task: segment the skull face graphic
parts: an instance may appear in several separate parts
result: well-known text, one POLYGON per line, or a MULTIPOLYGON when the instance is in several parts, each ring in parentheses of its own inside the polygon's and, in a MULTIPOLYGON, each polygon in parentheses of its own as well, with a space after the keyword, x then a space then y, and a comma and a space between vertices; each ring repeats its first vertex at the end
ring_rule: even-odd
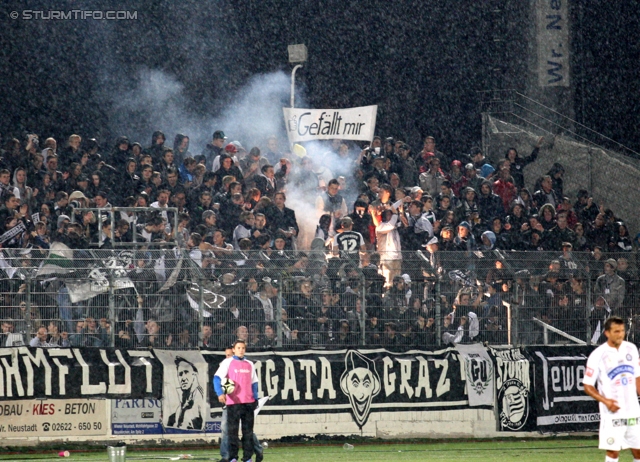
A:
POLYGON ((359 428, 363 427, 368 419, 371 403, 374 397, 379 394, 381 387, 380 379, 375 368, 375 364, 369 359, 357 352, 352 350, 347 353, 345 357, 345 370, 340 379, 340 385, 343 393, 349 397, 353 416, 359 428))

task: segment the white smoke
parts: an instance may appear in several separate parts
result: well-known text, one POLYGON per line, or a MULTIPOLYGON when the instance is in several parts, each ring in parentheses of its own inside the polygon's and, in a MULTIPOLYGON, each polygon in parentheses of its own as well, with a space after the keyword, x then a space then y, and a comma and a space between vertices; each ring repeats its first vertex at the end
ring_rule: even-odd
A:
MULTIPOLYGON (((282 108, 288 104, 290 95, 290 76, 283 72, 256 75, 240 90, 226 99, 231 102, 217 115, 203 116, 190 109, 189 101, 185 94, 184 85, 173 76, 163 71, 145 69, 138 73, 136 86, 125 91, 113 92, 110 103, 112 109, 110 117, 111 132, 116 135, 128 135, 131 141, 138 141, 145 147, 150 143, 152 131, 161 130, 166 134, 166 144, 171 147, 175 134, 180 133, 190 137, 190 152, 194 155, 200 154, 216 130, 223 130, 229 141, 238 140, 248 152, 255 145, 265 150, 267 136, 273 135, 279 138, 281 151, 289 151, 282 108)), ((347 142, 351 147, 349 159, 345 159, 330 151, 330 142, 305 143, 307 154, 313 161, 318 171, 326 168, 325 177, 352 176, 354 160, 360 152, 357 147, 347 142)), ((315 205, 316 195, 296 190, 290 182, 287 188, 287 206, 295 210, 301 231, 300 242, 307 247, 315 232, 318 221, 315 205)), ((347 197, 350 210, 356 194, 352 191, 347 197)), ((295 95, 299 105, 304 105, 304 95, 295 95)))
POLYGON ((131 89, 111 93, 110 104, 112 108, 110 118, 111 132, 117 136, 126 134, 133 141, 140 141, 144 148, 150 142, 152 133, 157 130, 163 131, 167 138, 167 144, 171 145, 174 135, 180 133, 190 136, 190 151, 195 155, 200 153, 211 139, 214 130, 223 130, 230 141, 239 140, 248 151, 253 146, 263 146, 268 135, 275 135, 281 138, 285 136, 282 108, 289 97, 289 77, 282 72, 254 76, 247 85, 229 98, 230 104, 218 115, 202 116, 190 109, 190 103, 184 93, 184 85, 173 76, 160 70, 143 69, 137 75, 137 84, 131 89))

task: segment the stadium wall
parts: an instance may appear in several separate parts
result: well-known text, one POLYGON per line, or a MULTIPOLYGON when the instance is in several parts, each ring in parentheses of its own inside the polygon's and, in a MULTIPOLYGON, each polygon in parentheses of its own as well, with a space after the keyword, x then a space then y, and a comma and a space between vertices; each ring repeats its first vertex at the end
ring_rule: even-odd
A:
MULTIPOLYGON (((595 401, 587 399, 582 388, 586 359, 593 347, 549 346, 518 348, 493 348, 475 344, 438 349, 395 352, 383 349, 359 350, 264 352, 250 354, 257 371, 261 400, 255 431, 263 439, 355 436, 387 439, 410 438, 486 438, 594 431, 598 428, 599 415, 595 401)), ((21 349, 13 349, 10 362, 5 356, 0 363, 0 442, 6 446, 21 446, 63 442, 82 442, 99 445, 117 442, 168 444, 187 443, 208 444, 217 442, 220 436, 221 407, 210 408, 211 378, 223 356, 220 352, 154 350, 151 357, 135 351, 104 349, 79 350, 68 356, 63 349, 21 349), (192 410, 201 409, 199 414, 178 419, 177 409, 186 409, 180 399, 189 390, 192 410), (188 363, 193 370, 192 381, 182 387, 176 370, 188 363), (52 357, 58 370, 46 363, 52 357), (117 369, 132 369, 128 375, 117 369), (109 359, 121 358, 120 364, 109 359)))

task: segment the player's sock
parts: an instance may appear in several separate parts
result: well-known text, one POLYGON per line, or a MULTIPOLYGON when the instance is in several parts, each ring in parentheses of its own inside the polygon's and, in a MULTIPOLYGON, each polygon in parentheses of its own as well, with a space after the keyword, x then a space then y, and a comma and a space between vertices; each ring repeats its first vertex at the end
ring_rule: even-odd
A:
POLYGON ((605 456, 605 462, 619 462, 619 458, 611 458, 607 456, 605 456))
POLYGON ((634 457, 633 462, 640 462, 640 459, 635 459, 634 457))

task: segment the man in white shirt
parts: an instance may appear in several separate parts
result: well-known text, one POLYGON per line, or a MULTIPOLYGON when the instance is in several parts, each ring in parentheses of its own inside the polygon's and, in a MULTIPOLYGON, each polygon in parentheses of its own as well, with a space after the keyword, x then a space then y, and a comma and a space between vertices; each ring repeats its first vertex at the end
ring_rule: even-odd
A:
POLYGON ((625 341, 625 325, 623 319, 615 316, 607 319, 604 325, 607 342, 601 345, 592 352, 587 361, 587 367, 583 381, 585 393, 598 401, 601 415, 599 437, 599 448, 606 450, 605 462, 618 462, 619 453, 622 449, 631 448, 634 461, 640 460, 640 405, 638 401, 638 392, 640 388, 640 369, 638 349, 634 344, 625 341))

